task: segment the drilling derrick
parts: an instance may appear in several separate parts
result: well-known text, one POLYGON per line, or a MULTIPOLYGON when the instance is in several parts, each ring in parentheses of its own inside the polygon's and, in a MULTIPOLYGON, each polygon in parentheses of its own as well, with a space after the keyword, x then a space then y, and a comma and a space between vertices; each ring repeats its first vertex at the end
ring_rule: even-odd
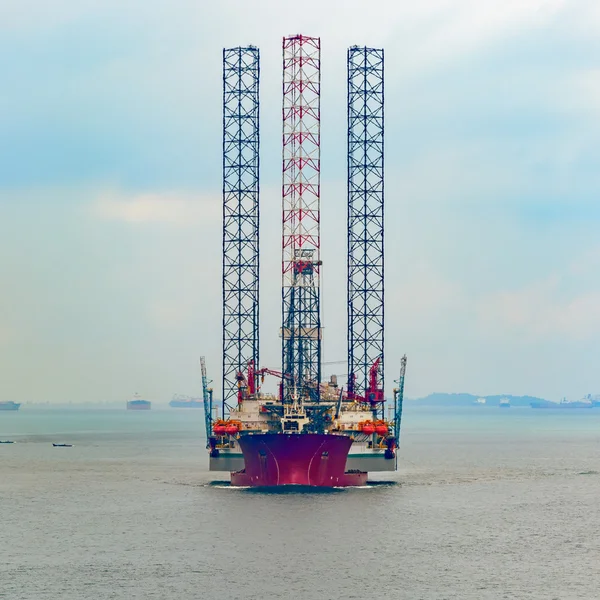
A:
POLYGON ((223 417, 237 403, 239 374, 250 361, 258 365, 259 357, 259 95, 259 50, 255 46, 223 49, 223 296, 223 417))
POLYGON ((320 273, 321 266, 320 251, 320 39, 299 35, 283 38, 283 118, 282 205, 283 229, 282 246, 282 371, 286 376, 283 380, 283 402, 290 402, 294 396, 319 402, 321 373, 320 273))
POLYGON ((370 397, 374 411, 383 418, 384 300, 384 72, 384 54, 382 49, 353 46, 348 49, 348 311, 348 354, 349 396, 370 397))

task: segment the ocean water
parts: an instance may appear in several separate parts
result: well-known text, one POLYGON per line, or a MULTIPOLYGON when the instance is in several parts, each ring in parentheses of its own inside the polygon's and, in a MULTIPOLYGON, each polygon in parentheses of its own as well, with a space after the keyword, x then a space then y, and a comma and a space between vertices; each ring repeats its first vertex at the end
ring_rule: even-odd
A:
POLYGON ((324 491, 297 490, 274 492, 229 488, 226 476, 208 472, 202 432, 202 411, 180 409, 128 412, 124 410, 22 410, 17 413, 0 413, 0 439, 14 439, 19 443, 0 446, 0 597, 11 600, 196 599, 263 599, 326 600, 377 597, 396 599, 487 599, 592 600, 600 598, 600 410, 543 411, 521 408, 470 407, 463 409, 430 409, 408 406, 404 415, 400 470, 396 473, 375 475, 367 488, 324 491), (52 448, 52 442, 73 442, 73 448, 52 448))

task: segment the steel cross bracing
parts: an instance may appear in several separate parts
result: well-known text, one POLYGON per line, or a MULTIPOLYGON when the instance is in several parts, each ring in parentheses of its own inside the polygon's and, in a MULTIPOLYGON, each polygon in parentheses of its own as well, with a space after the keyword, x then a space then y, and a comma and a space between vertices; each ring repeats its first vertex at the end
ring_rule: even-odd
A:
POLYGON ((223 417, 231 405, 235 405, 238 391, 237 373, 245 370, 249 360, 259 365, 259 112, 259 50, 254 46, 223 49, 223 298, 223 417))
POLYGON ((367 386, 370 366, 381 356, 379 380, 383 388, 384 329, 384 55, 383 50, 355 46, 348 49, 348 289, 348 364, 349 382, 354 381, 354 393, 363 394, 367 386))
POLYGON ((321 267, 320 250, 320 39, 299 35, 283 38, 283 119, 282 202, 283 229, 282 246, 282 371, 292 377, 284 379, 284 400, 289 401, 295 392, 318 402, 321 373, 320 271, 321 267))

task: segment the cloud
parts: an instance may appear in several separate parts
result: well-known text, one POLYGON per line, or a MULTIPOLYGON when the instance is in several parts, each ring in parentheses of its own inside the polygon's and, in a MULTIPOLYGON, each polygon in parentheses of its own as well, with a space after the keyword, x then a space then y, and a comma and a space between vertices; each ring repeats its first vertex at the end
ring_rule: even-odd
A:
MULTIPOLYGON (((566 272, 561 274, 554 273, 548 277, 534 281, 518 289, 498 292, 491 294, 484 294, 477 304, 478 319, 483 331, 495 337, 507 338, 532 343, 543 341, 560 340, 579 342, 597 339, 600 334, 600 289, 586 289, 582 280, 589 278, 592 254, 586 254, 579 260, 574 262, 566 272), (570 276, 577 275, 574 281, 570 276)), ((598 255, 597 251, 594 257, 597 261, 598 255)))
POLYGON ((592 278, 598 273, 600 272, 600 246, 594 245, 584 252, 580 254, 570 263, 569 270, 572 274, 583 277, 592 278))
POLYGON ((402 352, 409 353, 411 391, 483 389, 564 394, 573 381, 591 383, 598 369, 585 363, 598 326, 597 250, 600 117, 600 76, 597 66, 600 5, 597 1, 487 0, 373 1, 365 12, 363 0, 306 1, 302 14, 282 10, 278 0, 246 2, 223 0, 208 15, 203 4, 191 0, 73 1, 10 0, 0 4, 0 61, 7 83, 0 102, 0 230, 0 273, 8 283, 1 304, 8 329, 0 329, 0 348, 8 375, 3 382, 5 394, 77 398, 89 393, 88 381, 99 368, 105 375, 96 394, 125 393, 142 381, 164 394, 179 380, 195 381, 196 370, 185 372, 185 358, 206 351, 216 380, 220 361, 221 93, 221 47, 254 42, 261 48, 261 351, 266 367, 280 362, 280 298, 281 36, 298 31, 323 37, 322 221, 324 273, 323 292, 326 361, 346 356, 345 277, 345 50, 354 43, 386 48, 386 208, 387 372, 393 374, 402 352), (61 376, 51 386, 26 380, 32 361, 61 376), (562 352, 574 356, 568 373, 548 378, 548 361, 562 352), (79 379, 62 377, 78 359, 79 379), (172 382, 160 371, 163 366, 172 370, 172 382), (497 368, 512 361, 523 368, 497 368))
POLYGON ((393 49, 398 51, 399 46, 409 43, 414 49, 402 62, 404 73, 421 77, 424 69, 442 67, 461 58, 468 57, 512 36, 520 30, 544 25, 551 21, 566 3, 564 0, 529 0, 477 2, 444 0, 415 4, 419 8, 413 11, 399 4, 395 20, 397 29, 404 34, 391 41, 393 49), (412 13, 409 20, 401 13, 412 13))
POLYGON ((425 326, 430 334, 447 319, 449 314, 456 314, 464 309, 467 298, 463 289, 458 282, 441 273, 437 269, 430 261, 423 259, 418 259, 413 263, 406 261, 400 268, 394 264, 387 270, 393 282, 401 278, 401 286, 397 283, 393 284, 388 291, 387 301, 396 313, 405 317, 410 316, 407 325, 422 333, 425 326))
POLYGON ((182 227, 197 227, 199 223, 216 222, 221 218, 221 198, 216 196, 177 192, 166 192, 164 193, 143 193, 127 195, 112 193, 106 193, 99 196, 89 207, 90 213, 100 219, 116 221, 132 224, 161 223, 182 227))

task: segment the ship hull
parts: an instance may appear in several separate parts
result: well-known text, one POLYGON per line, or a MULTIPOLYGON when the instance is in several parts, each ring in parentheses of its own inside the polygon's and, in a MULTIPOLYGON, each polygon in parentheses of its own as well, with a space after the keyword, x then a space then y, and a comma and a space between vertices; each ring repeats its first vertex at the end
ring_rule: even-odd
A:
POLYGON ((127 410, 134 410, 138 411, 143 410, 150 410, 151 408, 151 404, 149 403, 129 402, 127 404, 127 410))
POLYGON ((593 407, 593 404, 589 403, 581 403, 575 402, 559 403, 549 402, 547 403, 535 402, 530 403, 531 408, 538 409, 588 409, 593 407))
POLYGON ((20 407, 20 405, 21 404, 9 402, 11 403, 0 403, 0 411, 18 411, 20 407))
POLYGON ((231 473, 231 485, 236 486, 274 486, 295 485, 325 487, 354 486, 367 484, 367 472, 346 473, 346 462, 352 442, 349 436, 320 434, 257 434, 253 435, 242 435, 238 441, 243 454, 245 469, 231 473))

